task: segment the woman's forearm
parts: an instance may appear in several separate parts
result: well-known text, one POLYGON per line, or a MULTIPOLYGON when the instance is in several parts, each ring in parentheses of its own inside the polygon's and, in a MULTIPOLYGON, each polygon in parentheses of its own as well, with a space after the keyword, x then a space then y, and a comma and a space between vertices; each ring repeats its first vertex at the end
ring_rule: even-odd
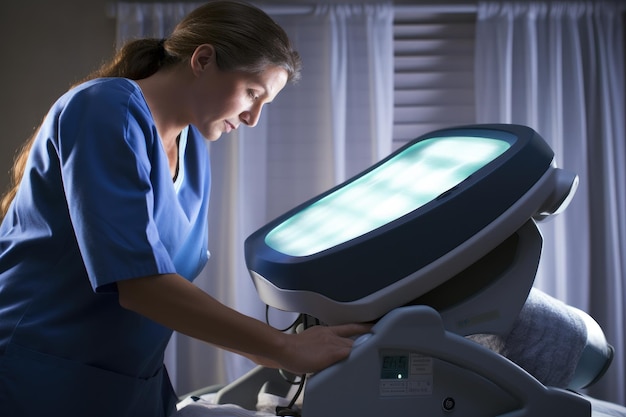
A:
POLYGON ((258 320, 242 314, 226 306, 185 279, 175 274, 165 274, 118 282, 119 299, 122 306, 145 316, 167 327, 184 334, 244 355, 262 365, 280 367, 295 373, 316 372, 348 356, 352 345, 350 337, 369 331, 369 325, 315 326, 297 335, 283 333, 258 320))
POLYGON ((265 356, 284 349, 286 335, 255 319, 244 315, 226 306, 190 282, 175 274, 164 274, 119 282, 118 287, 120 303, 123 307, 136 312, 180 333, 232 350, 265 356))

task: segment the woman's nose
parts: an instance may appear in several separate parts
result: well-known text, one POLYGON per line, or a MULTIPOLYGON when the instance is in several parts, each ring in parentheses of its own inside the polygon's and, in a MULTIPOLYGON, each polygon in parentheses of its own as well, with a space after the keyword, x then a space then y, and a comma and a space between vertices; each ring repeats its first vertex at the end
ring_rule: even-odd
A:
POLYGON ((258 122, 261 112, 263 106, 255 106, 248 111, 244 111, 240 116, 240 120, 246 125, 250 127, 254 127, 258 122))

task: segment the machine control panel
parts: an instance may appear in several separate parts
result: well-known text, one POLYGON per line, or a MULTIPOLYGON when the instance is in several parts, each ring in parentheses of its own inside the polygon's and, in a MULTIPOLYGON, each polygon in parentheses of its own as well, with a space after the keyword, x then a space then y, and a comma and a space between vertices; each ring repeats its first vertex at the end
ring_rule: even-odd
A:
POLYGON ((406 351, 383 350, 380 356, 380 396, 384 397, 403 396, 428 396, 433 394, 433 358, 418 353, 406 351))

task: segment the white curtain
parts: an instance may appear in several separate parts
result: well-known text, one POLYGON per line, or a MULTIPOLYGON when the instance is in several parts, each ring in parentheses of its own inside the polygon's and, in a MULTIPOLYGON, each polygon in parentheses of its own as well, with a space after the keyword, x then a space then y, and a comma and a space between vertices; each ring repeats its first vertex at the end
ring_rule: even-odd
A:
POLYGON ((202 2, 185 2, 163 3, 147 4, 149 3, 130 3, 120 2, 110 6, 115 9, 108 12, 116 18, 116 45, 119 49, 123 44, 132 39, 147 37, 162 38, 166 37, 173 29, 176 24, 193 9, 202 4, 202 2))
MULTIPOLYGON (((258 127, 240 129, 210 144, 213 178, 209 240, 212 256, 207 267, 195 282, 226 304, 246 314, 265 320, 265 308, 259 299, 244 263, 243 244, 246 237, 269 220, 368 167, 390 153, 392 144, 393 82, 393 8, 390 2, 361 4, 356 2, 336 5, 273 7, 266 10, 287 32, 303 60, 303 78, 296 86, 288 85, 272 104, 265 106, 258 127)), ((241 375, 254 365, 247 360, 180 335, 175 335, 168 348, 166 364, 179 395, 213 383, 225 383, 241 375)), ((118 45, 133 37, 165 37, 179 19, 199 3, 162 4, 120 3, 116 7, 118 45)), ((279 329, 287 326, 294 319, 294 314, 270 310, 270 323, 279 329)))
POLYGON ((515 123, 527 125, 538 131, 554 149, 559 166, 577 172, 580 178, 580 187, 571 205, 564 213, 540 227, 544 237, 544 250, 536 285, 547 292, 590 313, 601 325, 616 350, 614 362, 602 381, 588 390, 589 394, 621 404, 626 403, 626 345, 625 320, 626 285, 626 166, 625 135, 623 6, 616 1, 590 1, 487 1, 479 3, 476 42, 476 86, 477 120, 481 123, 515 123))

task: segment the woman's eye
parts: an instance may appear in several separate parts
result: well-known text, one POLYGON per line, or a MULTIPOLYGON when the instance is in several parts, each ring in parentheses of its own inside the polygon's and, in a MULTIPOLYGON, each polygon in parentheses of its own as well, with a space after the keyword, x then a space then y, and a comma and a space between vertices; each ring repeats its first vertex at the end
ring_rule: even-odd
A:
POLYGON ((248 93, 251 99, 256 101, 257 99, 258 101, 259 96, 257 95, 255 91, 251 90, 250 89, 248 93))

